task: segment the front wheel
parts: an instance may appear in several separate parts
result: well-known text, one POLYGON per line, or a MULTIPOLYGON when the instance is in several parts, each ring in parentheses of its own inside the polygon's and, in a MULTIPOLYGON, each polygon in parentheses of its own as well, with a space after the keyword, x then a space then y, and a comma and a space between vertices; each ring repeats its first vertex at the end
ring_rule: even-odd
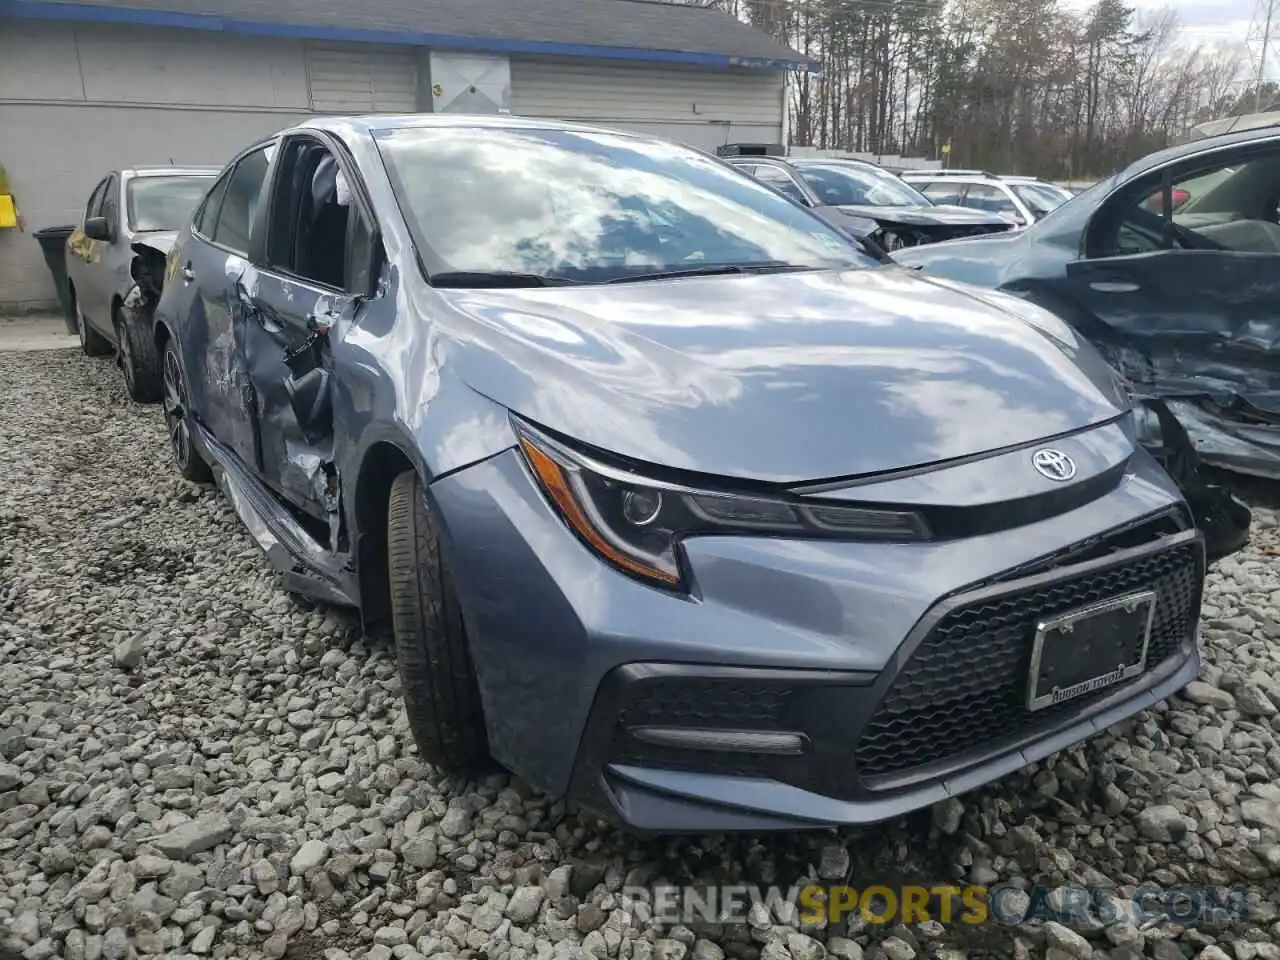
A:
POLYGON ((175 462, 182 476, 187 480, 198 483, 209 483, 212 479, 211 469, 195 448, 189 419, 188 396, 176 343, 171 339, 166 343, 163 355, 163 408, 165 421, 175 462))
POLYGON ((117 356, 129 395, 135 401, 141 403, 154 403, 163 397, 161 361, 155 342, 154 336, 147 324, 141 323, 125 309, 117 310, 115 321, 117 341, 117 356))
POLYGON ((409 724, 423 759, 444 769, 459 772, 474 772, 488 766, 488 743, 479 692, 455 588, 416 471, 406 471, 393 482, 388 505, 388 569, 394 641, 409 724))

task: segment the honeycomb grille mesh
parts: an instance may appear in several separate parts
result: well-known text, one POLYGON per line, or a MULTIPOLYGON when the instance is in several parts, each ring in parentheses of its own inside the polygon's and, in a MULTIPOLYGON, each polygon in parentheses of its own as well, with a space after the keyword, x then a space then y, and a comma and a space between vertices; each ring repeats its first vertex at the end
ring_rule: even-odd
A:
POLYGON ((786 686, 764 686, 717 678, 663 678, 644 682, 638 687, 635 697, 626 706, 625 721, 628 726, 642 726, 647 724, 736 729, 776 729, 792 696, 792 689, 786 686))
POLYGON ((1183 639, 1190 634, 1197 614, 1199 547, 1189 543, 1124 564, 961 607, 947 614, 922 641, 888 689, 858 741, 855 757, 860 777, 867 779, 928 765, 1023 736, 1115 691, 1110 688, 1032 713, 1025 708, 1026 685, 1036 624, 1041 620, 1139 589, 1156 589, 1157 601, 1147 659, 1149 669, 1176 654, 1183 639))

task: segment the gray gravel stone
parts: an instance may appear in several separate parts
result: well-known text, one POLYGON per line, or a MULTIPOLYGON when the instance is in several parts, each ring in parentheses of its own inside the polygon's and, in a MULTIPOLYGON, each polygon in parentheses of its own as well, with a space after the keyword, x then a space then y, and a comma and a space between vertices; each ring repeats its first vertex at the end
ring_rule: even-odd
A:
POLYGON ((1182 692, 1182 696, 1193 703, 1213 707, 1219 710, 1227 710, 1235 707, 1235 699, 1232 694, 1213 685, 1197 679, 1186 686, 1182 692))
POLYGON ((167 833, 155 838, 150 842, 169 858, 185 859, 215 847, 230 838, 233 832, 233 827, 228 817, 221 813, 210 813, 184 823, 167 833))
POLYGON ((917 954, 917 949, 901 937, 891 936, 881 942, 880 950, 886 960, 914 960, 917 954))
POLYGON ((1137 825, 1144 836, 1162 842, 1173 842, 1181 839, 1187 833, 1187 825, 1183 817, 1176 807, 1165 804, 1157 804, 1145 808, 1138 814, 1137 825))
POLYGON ((305 841, 291 859, 289 864, 291 874, 302 876, 323 865, 329 855, 330 851, 328 844, 323 841, 314 839, 305 841))
POLYGON ((1077 960, 1089 960, 1092 954, 1092 947, 1084 937, 1065 926, 1054 921, 1047 921, 1043 927, 1048 947, 1057 949, 1077 960))
POLYGON ((131 670, 135 668, 142 662, 146 648, 144 638, 139 634, 134 634, 119 642, 115 647, 113 653, 114 662, 119 667, 126 670, 131 670))

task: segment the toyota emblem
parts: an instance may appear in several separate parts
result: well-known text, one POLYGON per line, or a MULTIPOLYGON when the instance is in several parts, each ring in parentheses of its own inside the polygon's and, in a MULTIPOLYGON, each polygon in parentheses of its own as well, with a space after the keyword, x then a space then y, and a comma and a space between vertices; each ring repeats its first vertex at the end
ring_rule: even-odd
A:
POLYGON ((1036 451, 1032 457, 1032 464, 1038 473, 1050 480, 1064 482, 1073 478, 1076 473, 1076 466, 1073 460, 1067 455, 1055 449, 1042 449, 1036 451))

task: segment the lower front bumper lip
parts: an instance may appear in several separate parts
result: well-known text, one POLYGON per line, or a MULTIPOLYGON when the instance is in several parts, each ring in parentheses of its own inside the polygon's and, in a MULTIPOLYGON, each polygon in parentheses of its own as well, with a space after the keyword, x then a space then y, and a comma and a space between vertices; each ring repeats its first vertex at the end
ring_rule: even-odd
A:
POLYGON ((1156 682, 1120 697, 1078 721, 1033 740, 972 763, 944 777, 889 794, 850 801, 832 798, 771 779, 610 764, 599 775, 596 794, 610 805, 612 816, 635 832, 698 833, 728 830, 779 830, 868 825, 897 817, 973 790, 1089 738, 1177 693, 1199 674, 1199 656, 1194 651, 1179 660, 1156 682))

